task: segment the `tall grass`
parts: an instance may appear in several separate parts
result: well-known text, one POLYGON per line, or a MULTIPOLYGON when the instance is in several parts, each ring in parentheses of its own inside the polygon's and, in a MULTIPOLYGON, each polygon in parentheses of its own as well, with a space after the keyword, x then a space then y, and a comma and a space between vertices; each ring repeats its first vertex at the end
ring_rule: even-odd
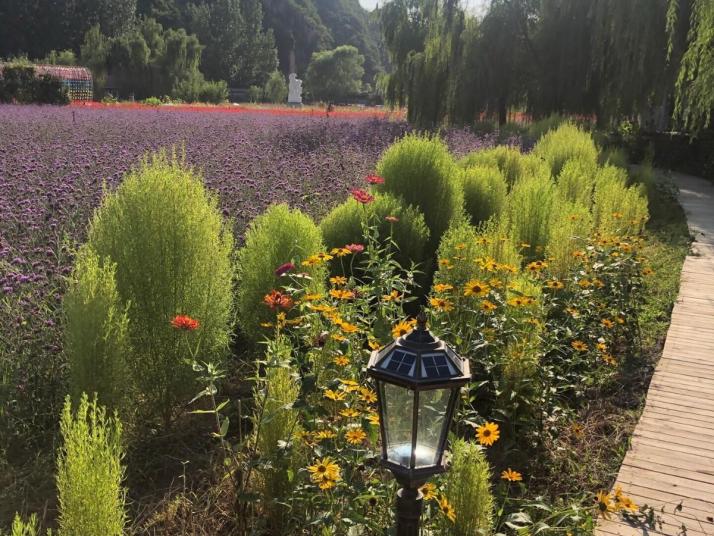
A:
POLYGON ((299 430, 298 411, 292 407, 299 394, 299 383, 290 365, 290 357, 291 347, 285 339, 278 339, 269 346, 268 361, 261 389, 255 392, 255 400, 259 401, 254 418, 258 450, 266 463, 261 470, 263 496, 266 502, 266 511, 270 530, 278 534, 284 525, 288 513, 285 502, 294 487, 289 472, 292 468, 300 465, 297 440, 299 430))
POLYGON ((121 464, 123 453, 121 444, 122 426, 117 417, 107 416, 106 411, 95 399, 90 402, 86 394, 80 399, 76 413, 73 414, 70 398, 66 399, 60 422, 60 430, 63 440, 57 460, 57 483, 59 510, 59 536, 86 536, 90 535, 121 536, 124 532, 126 517, 124 502, 125 492, 122 486, 124 470, 121 464))
POLYGON ((597 167, 590 162, 579 159, 571 159, 566 162, 557 178, 557 189, 562 198, 568 201, 590 208, 593 202, 593 196, 597 167))
POLYGON ((183 313, 200 321, 200 327, 194 335, 194 350, 207 360, 220 363, 227 352, 232 318, 233 236, 218 207, 217 198, 205 189, 201 177, 176 156, 161 152, 144 159, 138 167, 129 173, 115 192, 106 196, 90 224, 88 245, 104 263, 115 263, 116 288, 123 304, 128 304, 130 334, 132 351, 127 355, 146 411, 159 413, 168 421, 175 406, 195 392, 195 376, 185 359, 188 353, 184 337, 171 326, 172 318, 183 313))
POLYGON ((263 302, 263 297, 273 289, 279 288, 287 282, 274 274, 277 267, 292 261, 297 271, 307 273, 311 276, 311 280, 304 280, 307 287, 316 292, 323 291, 326 270, 323 264, 312 266, 302 266, 301 262, 311 256, 324 251, 324 247, 320 230, 310 217, 304 214, 298 209, 291 210, 286 204, 272 205, 261 215, 252 221, 245 235, 245 245, 238 251, 238 289, 236 297, 240 329, 247 338, 255 342, 259 341, 264 337, 265 331, 259 324, 275 320, 275 311, 271 311, 263 302))
POLYGON ((638 234, 643 228, 649 216, 648 211, 648 201, 644 185, 626 186, 627 180, 627 172, 619 168, 612 166, 606 166, 600 170, 596 178, 593 212, 594 226, 599 233, 609 236, 638 234))
POLYGON ((508 196, 504 213, 507 220, 512 238, 523 245, 523 253, 527 260, 542 256, 549 237, 552 219, 551 214, 556 196, 556 188, 550 177, 536 176, 521 180, 515 184, 508 196))
POLYGON ((109 262, 102 265, 96 254, 89 248, 84 247, 78 254, 63 302, 65 318, 65 350, 68 356, 70 388, 73 400, 77 402, 83 392, 97 393, 100 403, 112 409, 123 410, 133 383, 127 362, 131 349, 129 337, 129 319, 126 306, 121 301, 115 282, 116 264, 109 262))
POLYGON ((545 160, 550 167, 553 176, 558 176, 567 161, 571 159, 579 160, 588 165, 596 166, 598 159, 598 150, 590 134, 571 123, 566 123, 546 133, 536 144, 533 149, 533 154, 545 160))
POLYGON ((427 251, 429 255, 436 251, 441 237, 453 220, 462 215, 463 193, 456 172, 454 162, 444 142, 437 138, 417 135, 407 135, 386 150, 377 164, 377 173, 385 179, 385 183, 379 186, 380 191, 390 193, 400 198, 407 204, 417 207, 423 214, 430 233, 427 251))
POLYGON ((470 218, 472 224, 477 224, 487 220, 493 216, 499 214, 504 206, 508 188, 506 181, 500 170, 496 167, 470 166, 461 173, 464 195, 464 207, 467 214, 470 218))
POLYGON ((490 535, 493 529, 494 500, 490 487, 491 472, 489 464, 481 447, 473 443, 459 439, 452 443, 452 464, 445 478, 444 493, 455 510, 456 514, 455 524, 446 526, 449 535, 459 536, 490 535))
POLYGON ((572 267, 576 264, 577 260, 573 255, 577 250, 582 250, 585 246, 592 230, 592 216, 589 210, 581 204, 568 201, 558 197, 553 206, 552 220, 546 248, 546 253, 551 271, 559 277, 564 277, 572 267))

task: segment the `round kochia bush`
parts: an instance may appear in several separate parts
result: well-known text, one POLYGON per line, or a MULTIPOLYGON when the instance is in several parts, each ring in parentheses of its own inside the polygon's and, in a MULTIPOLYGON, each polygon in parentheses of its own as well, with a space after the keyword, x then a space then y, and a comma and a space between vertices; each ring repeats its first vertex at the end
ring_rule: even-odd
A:
MULTIPOLYGON (((429 238, 429 230, 420 211, 412 206, 406 206, 397 198, 389 194, 377 194, 373 202, 363 205, 352 198, 334 208, 319 224, 327 248, 339 248, 351 243, 360 243, 364 241, 363 224, 377 225, 380 238, 386 240, 391 235, 399 250, 395 256, 402 266, 408 267, 411 261, 422 264, 426 259, 424 250, 429 238), (397 221, 389 222, 388 217, 395 217, 397 221)), ((335 266, 341 267, 338 261, 335 266)))
POLYGON ((497 167, 488 167, 474 166, 464 170, 461 175, 464 193, 464 209, 474 225, 487 220, 492 216, 500 213, 505 203, 508 187, 504 176, 497 167))
POLYGON ((244 335, 249 339, 256 342, 263 338, 265 331, 259 324, 274 321, 276 312, 269 309, 263 301, 264 296, 275 289, 279 289, 284 283, 278 268, 285 267, 288 273, 295 271, 307 273, 311 278, 299 278, 300 281, 305 281, 309 290, 316 292, 324 291, 324 281, 326 273, 323 263, 306 266, 301 264, 311 256, 323 252, 324 248, 320 230, 311 218, 298 209, 292 210, 286 204, 272 205, 251 223, 245 237, 245 245, 238 253, 238 278, 237 305, 240 327, 244 335))
POLYGON ((407 204, 418 207, 424 215, 430 234, 427 252, 430 256, 436 251, 441 237, 452 221, 462 214, 463 194, 454 162, 445 144, 440 139, 412 134, 404 137, 386 150, 377 165, 377 173, 386 181, 378 187, 380 191, 390 193, 400 198, 407 204))
POLYGON ((137 386, 148 406, 168 420, 174 406, 195 391, 192 369, 184 360, 189 356, 189 346, 201 359, 220 362, 226 353, 231 328, 233 267, 232 262, 233 237, 217 206, 217 199, 206 191, 200 177, 180 159, 162 152, 143 160, 137 169, 129 173, 116 192, 107 196, 91 222, 88 245, 102 261, 115 263, 116 287, 121 300, 128 307, 131 348, 129 362, 137 386), (199 321, 198 329, 191 333, 183 333, 171 325, 176 315, 188 315, 199 321))
POLYGON ((568 160, 573 159, 579 160, 582 164, 594 169, 597 165, 599 153, 591 135, 573 124, 565 123, 556 129, 548 132, 537 142, 533 149, 533 154, 545 160, 551 168, 553 176, 558 176, 568 160))

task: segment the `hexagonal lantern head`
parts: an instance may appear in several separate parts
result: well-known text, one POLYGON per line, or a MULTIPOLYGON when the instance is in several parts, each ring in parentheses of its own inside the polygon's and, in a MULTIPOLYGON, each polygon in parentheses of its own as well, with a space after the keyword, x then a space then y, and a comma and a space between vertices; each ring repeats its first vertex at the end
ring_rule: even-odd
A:
POLYGON ((470 371, 468 359, 459 356, 452 347, 432 335, 426 328, 426 319, 423 313, 419 315, 417 328, 370 355, 367 373, 376 380, 377 387, 382 445, 382 464, 393 472, 397 480, 406 488, 420 487, 430 476, 444 471, 443 456, 448 432, 461 387, 470 381, 470 371))

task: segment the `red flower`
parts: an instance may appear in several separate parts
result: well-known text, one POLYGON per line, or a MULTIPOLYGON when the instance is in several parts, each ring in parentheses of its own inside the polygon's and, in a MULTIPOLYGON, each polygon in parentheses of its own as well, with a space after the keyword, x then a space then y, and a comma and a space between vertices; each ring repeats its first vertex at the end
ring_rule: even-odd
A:
POLYGON ((364 251, 364 245, 360 244, 349 244, 345 246, 345 249, 348 249, 351 253, 355 254, 360 253, 364 251))
POLYGON ((264 303, 271 309, 283 309, 287 310, 293 307, 294 302, 292 298, 288 295, 276 290, 272 290, 270 293, 264 296, 264 303))
POLYGON ((395 216, 390 215, 385 217, 385 220, 391 223, 395 223, 399 221, 399 218, 395 216))
POLYGON ((198 328, 200 324, 198 320, 194 319, 189 316, 185 315, 177 315, 172 319, 171 324, 175 329, 185 330, 188 331, 192 331, 198 328))
POLYGON ((275 270, 275 274, 278 278, 279 277, 292 270, 296 267, 295 266, 292 262, 288 262, 281 265, 277 268, 275 270))
POLYGON ((366 177, 366 181, 370 184, 376 185, 377 184, 382 184, 386 181, 381 177, 377 175, 369 175, 366 177))
POLYGON ((374 200, 374 196, 363 190, 359 189, 352 189, 351 193, 354 199, 360 203, 364 204, 368 204, 374 200))

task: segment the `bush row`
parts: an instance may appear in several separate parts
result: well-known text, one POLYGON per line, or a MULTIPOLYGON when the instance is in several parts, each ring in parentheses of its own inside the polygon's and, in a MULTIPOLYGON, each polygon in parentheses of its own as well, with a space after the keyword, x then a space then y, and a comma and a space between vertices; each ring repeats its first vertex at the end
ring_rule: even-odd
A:
POLYGON ((35 70, 33 66, 5 64, 0 71, 0 103, 10 103, 14 102, 24 104, 34 103, 63 105, 69 103, 68 93, 61 80, 47 75, 36 76, 35 70))

